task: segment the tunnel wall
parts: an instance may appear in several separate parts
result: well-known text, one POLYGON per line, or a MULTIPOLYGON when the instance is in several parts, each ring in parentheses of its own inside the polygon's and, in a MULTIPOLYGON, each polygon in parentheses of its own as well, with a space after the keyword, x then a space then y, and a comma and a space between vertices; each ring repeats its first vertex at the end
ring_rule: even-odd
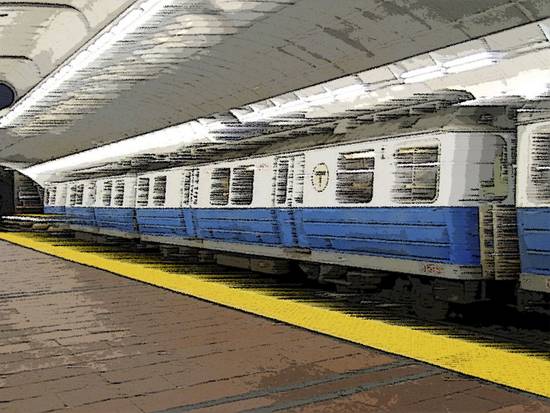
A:
POLYGON ((0 216, 29 213, 34 214, 43 212, 43 191, 42 187, 26 176, 12 169, 0 167, 0 216))
POLYGON ((13 215, 15 212, 15 204, 14 181, 14 171, 5 169, 0 167, 0 216, 9 215, 13 215))

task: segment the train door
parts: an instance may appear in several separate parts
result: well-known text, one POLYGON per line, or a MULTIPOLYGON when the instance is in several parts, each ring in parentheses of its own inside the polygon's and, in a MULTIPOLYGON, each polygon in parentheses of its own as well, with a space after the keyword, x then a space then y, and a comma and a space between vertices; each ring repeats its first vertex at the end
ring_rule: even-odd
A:
POLYGON ((276 158, 275 167, 275 172, 274 197, 273 202, 275 209, 280 238, 283 245, 289 247, 297 247, 300 245, 299 240, 300 235, 297 229, 300 224, 300 215, 297 209, 303 204, 304 188, 304 177, 305 157, 302 153, 298 155, 282 156, 276 158))
POLYGON ((508 198, 510 182, 514 182, 513 168, 510 160, 508 145, 504 138, 495 136, 492 178, 481 183, 480 195, 482 200, 487 201, 479 207, 480 242, 481 261, 483 274, 486 278, 493 278, 499 280, 514 280, 518 278, 521 271, 517 223, 517 211, 513 202, 504 202, 508 198))
POLYGON ((193 209, 197 204, 198 199, 199 177, 199 168, 184 170, 182 177, 182 204, 184 225, 187 236, 192 237, 196 237, 196 227, 195 214, 193 209))

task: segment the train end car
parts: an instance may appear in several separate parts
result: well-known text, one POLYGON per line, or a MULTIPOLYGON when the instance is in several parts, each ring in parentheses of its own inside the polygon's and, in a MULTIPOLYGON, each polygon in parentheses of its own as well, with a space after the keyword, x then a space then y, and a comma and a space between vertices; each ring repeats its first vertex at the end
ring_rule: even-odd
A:
POLYGON ((518 232, 520 245, 521 261, 520 288, 523 292, 522 296, 528 305, 542 305, 550 309, 550 105, 544 101, 536 104, 532 104, 521 112, 518 118, 517 208, 518 218, 518 232))

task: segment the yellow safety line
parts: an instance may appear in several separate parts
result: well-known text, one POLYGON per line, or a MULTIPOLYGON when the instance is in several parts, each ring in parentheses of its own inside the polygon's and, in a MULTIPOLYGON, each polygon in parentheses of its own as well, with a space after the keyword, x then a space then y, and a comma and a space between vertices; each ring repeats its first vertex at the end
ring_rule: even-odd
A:
POLYGON ((279 299, 258 291, 240 289, 217 282, 200 279, 200 275, 182 276, 130 262, 125 262, 101 252, 83 252, 76 246, 58 246, 32 233, 0 233, 0 239, 51 255, 104 270, 133 279, 230 307, 270 318, 374 348, 432 364, 447 369, 550 398, 550 361, 544 357, 448 336, 420 329, 396 325, 382 321, 356 317, 330 309, 286 299, 279 299))

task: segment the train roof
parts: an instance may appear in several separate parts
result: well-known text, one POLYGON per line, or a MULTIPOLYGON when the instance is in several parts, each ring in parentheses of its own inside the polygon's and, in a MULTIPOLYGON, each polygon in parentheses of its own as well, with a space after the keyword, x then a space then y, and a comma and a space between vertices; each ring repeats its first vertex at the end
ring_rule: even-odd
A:
POLYGON ((545 95, 535 100, 529 101, 518 110, 518 115, 517 124, 522 125, 550 120, 550 95, 545 95))
MULTIPOLYGON (((395 136, 407 136, 424 133, 457 132, 499 132, 515 130, 516 120, 516 107, 503 103, 494 105, 452 106, 426 113, 417 108, 406 112, 394 110, 363 115, 347 119, 333 120, 326 122, 240 140, 234 142, 194 146, 181 151, 162 162, 158 162, 157 168, 144 168, 143 173, 197 166, 213 162, 235 160, 257 156, 266 156, 289 152, 293 152, 327 146, 370 140, 384 139, 395 136)), ((117 171, 115 167, 110 173, 98 170, 98 179, 106 179, 122 175, 135 175, 136 171, 123 170, 117 171)), ((70 181, 90 179, 82 177, 70 181)))
MULTIPOLYGON (((262 136, 247 140, 246 144, 258 143, 263 142, 262 146, 246 155, 270 155, 284 152, 304 150, 317 147, 371 140, 385 139, 392 137, 434 132, 494 132, 513 131, 515 127, 515 110, 506 105, 500 106, 455 106, 428 114, 419 113, 391 118, 391 114, 376 118, 361 117, 356 119, 337 123, 332 130, 319 133, 311 133, 309 128, 283 133, 262 136)), ((228 154, 227 159, 236 159, 244 157, 241 150, 228 154)), ((325 125, 328 129, 331 125, 325 125)))

